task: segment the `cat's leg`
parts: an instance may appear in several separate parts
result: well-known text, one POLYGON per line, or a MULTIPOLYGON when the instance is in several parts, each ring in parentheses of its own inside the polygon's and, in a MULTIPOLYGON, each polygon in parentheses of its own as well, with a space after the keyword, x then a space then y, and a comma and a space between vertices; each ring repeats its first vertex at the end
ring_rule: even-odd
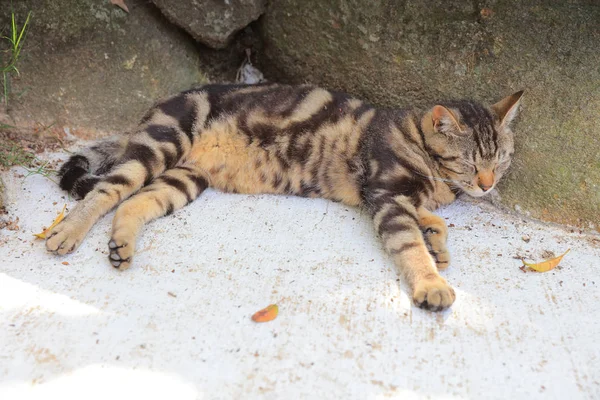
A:
POLYGON ((419 221, 419 225, 423 234, 426 243, 429 249, 430 254, 434 257, 438 270, 444 270, 449 266, 450 260, 450 255, 446 246, 447 238, 448 235, 447 226, 444 220, 423 207, 419 207, 417 210, 419 221))
POLYGON ((411 203, 408 197, 399 195, 376 199, 372 208, 375 227, 382 239, 386 251, 390 254, 411 288, 413 301, 419 307, 434 311, 439 311, 447 308, 456 300, 454 291, 444 278, 439 275, 435 262, 429 252, 419 225, 419 215, 416 209, 411 203))
MULTIPOLYGON (((207 94, 201 91, 191 91, 179 94, 163 101, 151 109, 142 120, 138 130, 126 136, 126 143, 122 153, 114 162, 112 169, 100 179, 93 182, 93 187, 61 223, 52 230, 46 242, 47 250, 62 254, 72 252, 81 242, 89 230, 100 217, 169 168, 174 166, 187 155, 191 148, 195 137, 203 126, 210 109, 207 94)), ((82 170, 78 170, 77 174, 81 175, 82 170)))
POLYGON ((139 190, 143 185, 162 173, 166 168, 167 159, 169 149, 149 137, 146 132, 142 131, 131 135, 119 165, 114 167, 108 174, 100 178, 95 185, 64 219, 50 233, 46 241, 47 250, 62 255, 72 252, 79 246, 87 233, 100 217, 109 211, 115 206, 139 190))
POLYGON ((150 184, 142 189, 139 193, 122 203, 118 208, 113 220, 112 233, 109 245, 109 260, 114 267, 123 270, 128 268, 131 264, 135 250, 136 237, 143 226, 150 221, 159 217, 170 214, 174 211, 183 207, 198 197, 208 186, 208 176, 200 169, 193 165, 184 165, 167 170, 150 184))

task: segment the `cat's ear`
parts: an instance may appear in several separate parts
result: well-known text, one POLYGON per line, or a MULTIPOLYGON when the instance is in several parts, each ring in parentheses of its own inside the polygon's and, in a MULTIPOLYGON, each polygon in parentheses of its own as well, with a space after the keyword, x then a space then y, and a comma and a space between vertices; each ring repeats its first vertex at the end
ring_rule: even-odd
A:
POLYGON ((508 126, 516 116, 518 114, 519 104, 524 92, 523 90, 522 90, 509 96, 508 96, 491 106, 492 109, 500 121, 500 125, 504 126, 508 126))
POLYGON ((443 106, 439 105, 435 105, 431 112, 433 127, 436 132, 441 133, 447 135, 462 135, 464 132, 464 128, 462 127, 456 114, 449 109, 443 106))

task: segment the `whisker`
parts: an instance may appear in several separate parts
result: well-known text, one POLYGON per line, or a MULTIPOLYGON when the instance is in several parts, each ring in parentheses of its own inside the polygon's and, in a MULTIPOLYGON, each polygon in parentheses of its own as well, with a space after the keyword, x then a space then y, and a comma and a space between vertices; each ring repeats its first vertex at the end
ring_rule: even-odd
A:
POLYGON ((414 173, 421 176, 434 180, 443 182, 452 183, 458 186, 460 186, 460 184, 459 182, 454 180, 431 176, 423 174, 417 171, 411 170, 414 173))

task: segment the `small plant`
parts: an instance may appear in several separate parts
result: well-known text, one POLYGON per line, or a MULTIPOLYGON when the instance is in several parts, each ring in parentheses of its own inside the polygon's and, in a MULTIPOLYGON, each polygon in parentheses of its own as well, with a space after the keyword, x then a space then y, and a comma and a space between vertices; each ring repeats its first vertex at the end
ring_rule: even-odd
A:
POLYGON ((22 147, 11 141, 6 140, 2 140, 0 143, 0 167, 9 168, 14 166, 18 166, 29 167, 35 159, 34 155, 30 153, 25 151, 22 147))
POLYGON ((0 67, 0 72, 2 75, 3 94, 5 106, 8 102, 9 84, 10 74, 15 73, 19 76, 19 71, 16 66, 19 60, 20 54, 23 46, 26 30, 30 20, 31 12, 29 12, 25 21, 21 28, 17 25, 15 13, 11 12, 11 23, 9 36, 2 36, 2 39, 8 40, 9 48, 3 51, 8 54, 8 61, 0 67))
POLYGON ((10 140, 0 140, 0 170, 16 166, 21 166, 26 172, 24 179, 32 175, 40 175, 54 182, 55 181, 51 178, 56 175, 56 171, 49 166, 49 161, 44 161, 40 159, 34 154, 25 150, 22 146, 10 140))

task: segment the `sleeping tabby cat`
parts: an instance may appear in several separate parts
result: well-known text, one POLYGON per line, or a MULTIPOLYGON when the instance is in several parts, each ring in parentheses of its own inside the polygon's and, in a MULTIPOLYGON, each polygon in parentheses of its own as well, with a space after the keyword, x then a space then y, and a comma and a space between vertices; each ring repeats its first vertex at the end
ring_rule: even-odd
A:
POLYGON ((144 224, 155 218, 169 214, 194 200, 209 186, 226 192, 243 193, 267 193, 326 198, 368 210, 384 246, 408 282, 416 305, 434 311, 444 310, 455 301, 455 293, 438 271, 448 267, 450 259, 446 246, 447 230, 444 220, 432 213, 438 206, 452 202, 459 191, 478 197, 490 191, 508 168, 513 152, 513 135, 509 126, 517 112, 522 92, 514 93, 488 108, 470 100, 442 102, 428 110, 406 109, 379 109, 347 95, 310 86, 288 86, 276 84, 254 85, 209 85, 187 91, 160 102, 145 115, 136 130, 126 135, 104 140, 71 157, 61 168, 61 187, 82 200, 49 235, 46 244, 48 250, 62 255, 74 251, 97 220, 117 205, 109 247, 109 260, 114 267, 122 270, 131 266, 137 236, 144 224))

